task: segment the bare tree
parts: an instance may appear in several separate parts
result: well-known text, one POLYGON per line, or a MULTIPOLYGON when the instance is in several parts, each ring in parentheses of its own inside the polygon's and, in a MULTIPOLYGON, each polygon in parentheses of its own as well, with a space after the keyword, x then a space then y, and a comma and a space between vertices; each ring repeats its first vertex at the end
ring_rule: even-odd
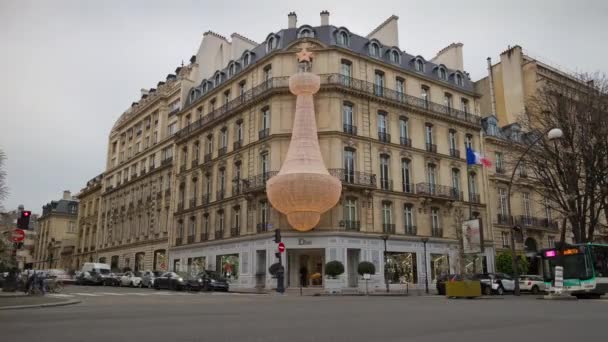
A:
POLYGON ((524 136, 524 143, 530 144, 538 140, 523 161, 531 172, 530 176, 537 185, 533 189, 548 200, 551 208, 559 213, 563 220, 560 237, 561 242, 565 241, 566 229, 571 229, 575 243, 589 242, 593 240, 608 201, 608 91, 608 79, 604 76, 579 75, 571 79, 565 77, 557 82, 547 81, 527 103, 527 114, 519 120, 523 130, 530 132, 524 136), (561 139, 549 140, 546 135, 553 128, 560 128, 564 134, 561 139))
POLYGON ((0 211, 3 207, 2 205, 4 198, 5 200, 8 195, 8 188, 6 184, 6 172, 4 168, 4 163, 6 159, 6 156, 3 150, 0 149, 0 211))

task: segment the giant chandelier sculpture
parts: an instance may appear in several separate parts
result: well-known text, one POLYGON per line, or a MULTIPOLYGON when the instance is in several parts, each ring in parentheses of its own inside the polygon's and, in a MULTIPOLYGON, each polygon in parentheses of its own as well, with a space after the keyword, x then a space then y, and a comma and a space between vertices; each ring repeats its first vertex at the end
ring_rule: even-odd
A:
POLYGON ((318 140, 314 107, 313 96, 320 88, 320 77, 310 72, 312 54, 304 47, 297 55, 299 65, 298 72, 289 78, 289 86, 291 93, 297 96, 294 122, 292 130, 292 135, 286 158, 277 176, 267 180, 267 196, 273 207, 287 216, 289 224, 298 231, 308 231, 314 228, 320 220, 320 215, 330 209, 338 203, 342 188, 341 183, 337 178, 330 175, 323 161, 318 140))

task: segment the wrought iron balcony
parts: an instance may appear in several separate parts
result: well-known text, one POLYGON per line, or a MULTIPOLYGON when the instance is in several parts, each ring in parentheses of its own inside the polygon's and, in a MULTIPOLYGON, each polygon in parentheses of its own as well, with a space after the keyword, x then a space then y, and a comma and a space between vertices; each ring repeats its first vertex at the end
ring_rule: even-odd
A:
POLYGON ((240 236, 240 227, 232 227, 230 231, 230 235, 231 237, 235 237, 240 236))
POLYGON ((216 229, 218 230, 215 230, 215 234, 214 239, 223 239, 224 237, 224 231, 220 229, 216 229))
POLYGON ((457 189, 453 187, 446 186, 429 183, 418 183, 416 186, 416 193, 420 195, 425 196, 436 198, 452 200, 462 200, 463 194, 457 189))
POLYGON ((161 164, 162 166, 167 165, 172 163, 173 157, 169 157, 164 159, 161 161, 161 164))
POLYGON ((235 179, 234 181, 233 179, 232 192, 232 196, 236 196, 240 194, 241 194, 242 191, 240 182, 242 181, 239 179, 235 179))
POLYGON ((187 168, 185 163, 181 165, 180 166, 180 172, 184 172, 186 169, 187 168))
POLYGON ((200 240, 201 241, 207 241, 209 238, 208 233, 201 233, 200 240))
POLYGON ((219 148, 218 151, 218 157, 223 156, 225 153, 226 155, 227 149, 227 147, 221 147, 223 148, 219 148))
POLYGON ((506 169, 502 166, 497 165, 495 171, 496 174, 501 174, 501 175, 506 173, 506 169))
POLYGON ((357 126, 346 124, 344 124, 343 127, 343 132, 347 134, 353 135, 357 135, 357 126))
POLYGON ((497 219, 496 224, 503 225, 511 225, 513 220, 512 219, 509 215, 501 214, 497 214, 497 219))
POLYGON ((204 163, 210 162, 212 159, 212 153, 208 153, 204 155, 204 163))
POLYGON ((258 191, 265 189, 267 180, 278 174, 278 171, 269 171, 247 179, 242 180, 243 189, 243 193, 258 191))
POLYGON ((473 203, 477 203, 477 204, 481 203, 480 194, 474 193, 470 193, 468 194, 469 202, 473 203))
POLYGON ((256 229, 257 233, 261 233, 268 232, 269 230, 269 223, 265 222, 261 222, 263 223, 259 223, 256 225, 256 229))
POLYGON ((175 245, 178 246, 182 245, 182 239, 181 237, 177 237, 175 240, 175 245))
POLYGON ((177 204, 177 211, 183 211, 184 209, 184 204, 185 203, 181 202, 177 204))
POLYGON ((191 162, 191 167, 193 168, 197 166, 198 166, 199 161, 197 157, 195 160, 194 158, 191 162))
POLYGON ((460 158, 460 151, 457 149, 450 148, 450 155, 451 157, 460 158))
POLYGON ((266 128, 259 131, 259 139, 261 140, 267 138, 269 135, 269 128, 266 128))
POLYGON ((391 179, 385 178, 380 178, 380 188, 383 190, 392 191, 393 189, 393 183, 391 179))
POLYGON ((411 139, 412 138, 400 137, 400 144, 403 146, 411 147, 412 146, 411 139))
POLYGON ((558 230, 558 225, 556 221, 550 220, 546 218, 528 216, 524 215, 514 216, 515 225, 516 224, 528 229, 533 229, 537 228, 553 230, 558 230))
POLYGON ((243 144, 242 140, 238 140, 233 143, 233 150, 237 150, 241 148, 242 146, 242 142, 243 144))
POLYGON ((342 228, 343 226, 345 230, 350 231, 360 231, 360 221, 347 220, 344 220, 340 221, 340 225, 342 228))
POLYGON ((383 231, 383 232, 389 234, 395 234, 395 224, 382 223, 383 231))
POLYGON ((333 176, 339 179, 343 183, 347 185, 376 188, 376 175, 374 174, 355 171, 344 169, 328 169, 329 173, 333 176))
POLYGON ((430 143, 426 143, 426 149, 428 152, 437 153, 437 146, 434 144, 430 143))
POLYGON ((196 202, 196 198, 191 198, 189 201, 189 208, 193 208, 196 207, 197 203, 196 202))
POLYGON ((441 228, 432 228, 431 231, 433 237, 443 237, 443 229, 441 228))
POLYGON ((225 194, 225 190, 218 190, 216 193, 216 199, 217 201, 225 199, 224 198, 225 194))
POLYGON ((205 205, 209 204, 210 202, 211 194, 209 193, 205 194, 203 194, 202 197, 202 204, 205 205))
POLYGON ((405 235, 410 235, 414 236, 417 235, 417 227, 414 225, 408 225, 406 224, 404 228, 404 231, 405 235))
POLYGON ((391 138, 389 133, 380 131, 378 133, 378 138, 381 142, 386 143, 390 143, 391 138))
POLYGON ((408 193, 413 193, 414 191, 414 184, 412 183, 403 183, 403 192, 408 193))
POLYGON ((195 236, 193 235, 189 235, 187 238, 187 243, 189 244, 194 243, 195 239, 195 236))

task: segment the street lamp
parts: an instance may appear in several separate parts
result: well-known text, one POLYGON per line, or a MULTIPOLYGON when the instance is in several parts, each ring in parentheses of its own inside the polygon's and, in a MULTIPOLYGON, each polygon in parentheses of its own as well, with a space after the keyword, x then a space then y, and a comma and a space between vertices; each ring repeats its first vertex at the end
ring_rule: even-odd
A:
POLYGON ((422 238, 423 245, 424 249, 424 259, 425 279, 425 290, 426 294, 429 294, 428 279, 428 275, 427 256, 427 243, 429 239, 425 237, 426 238, 422 238))
MULTIPOLYGON (((531 149, 534 146, 546 135, 550 141, 555 141, 563 137, 563 131, 558 128, 553 128, 546 131, 531 143, 519 158, 513 169, 508 186, 508 193, 507 197, 508 211, 512 225, 514 220, 513 219, 511 207, 511 191, 515 174, 515 173, 523 159, 531 149)), ((521 230, 522 228, 514 224, 511 229, 510 239, 511 245, 512 266, 515 286, 514 291, 514 295, 519 296, 520 294, 519 279, 519 274, 515 246, 514 232, 521 230)))
POLYGON ((385 234, 380 236, 380 237, 384 242, 384 277, 386 289, 386 292, 389 293, 388 273, 387 270, 387 241, 389 237, 389 234, 385 234))

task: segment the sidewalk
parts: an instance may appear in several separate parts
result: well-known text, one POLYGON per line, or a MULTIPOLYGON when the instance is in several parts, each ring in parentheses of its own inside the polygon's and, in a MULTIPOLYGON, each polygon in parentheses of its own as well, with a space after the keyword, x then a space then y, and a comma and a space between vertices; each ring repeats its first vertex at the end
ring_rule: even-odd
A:
POLYGON ((81 303, 77 300, 67 300, 60 298, 55 298, 47 296, 29 296, 21 292, 4 292, 0 291, 0 310, 19 309, 30 308, 45 307, 60 306, 81 303))

